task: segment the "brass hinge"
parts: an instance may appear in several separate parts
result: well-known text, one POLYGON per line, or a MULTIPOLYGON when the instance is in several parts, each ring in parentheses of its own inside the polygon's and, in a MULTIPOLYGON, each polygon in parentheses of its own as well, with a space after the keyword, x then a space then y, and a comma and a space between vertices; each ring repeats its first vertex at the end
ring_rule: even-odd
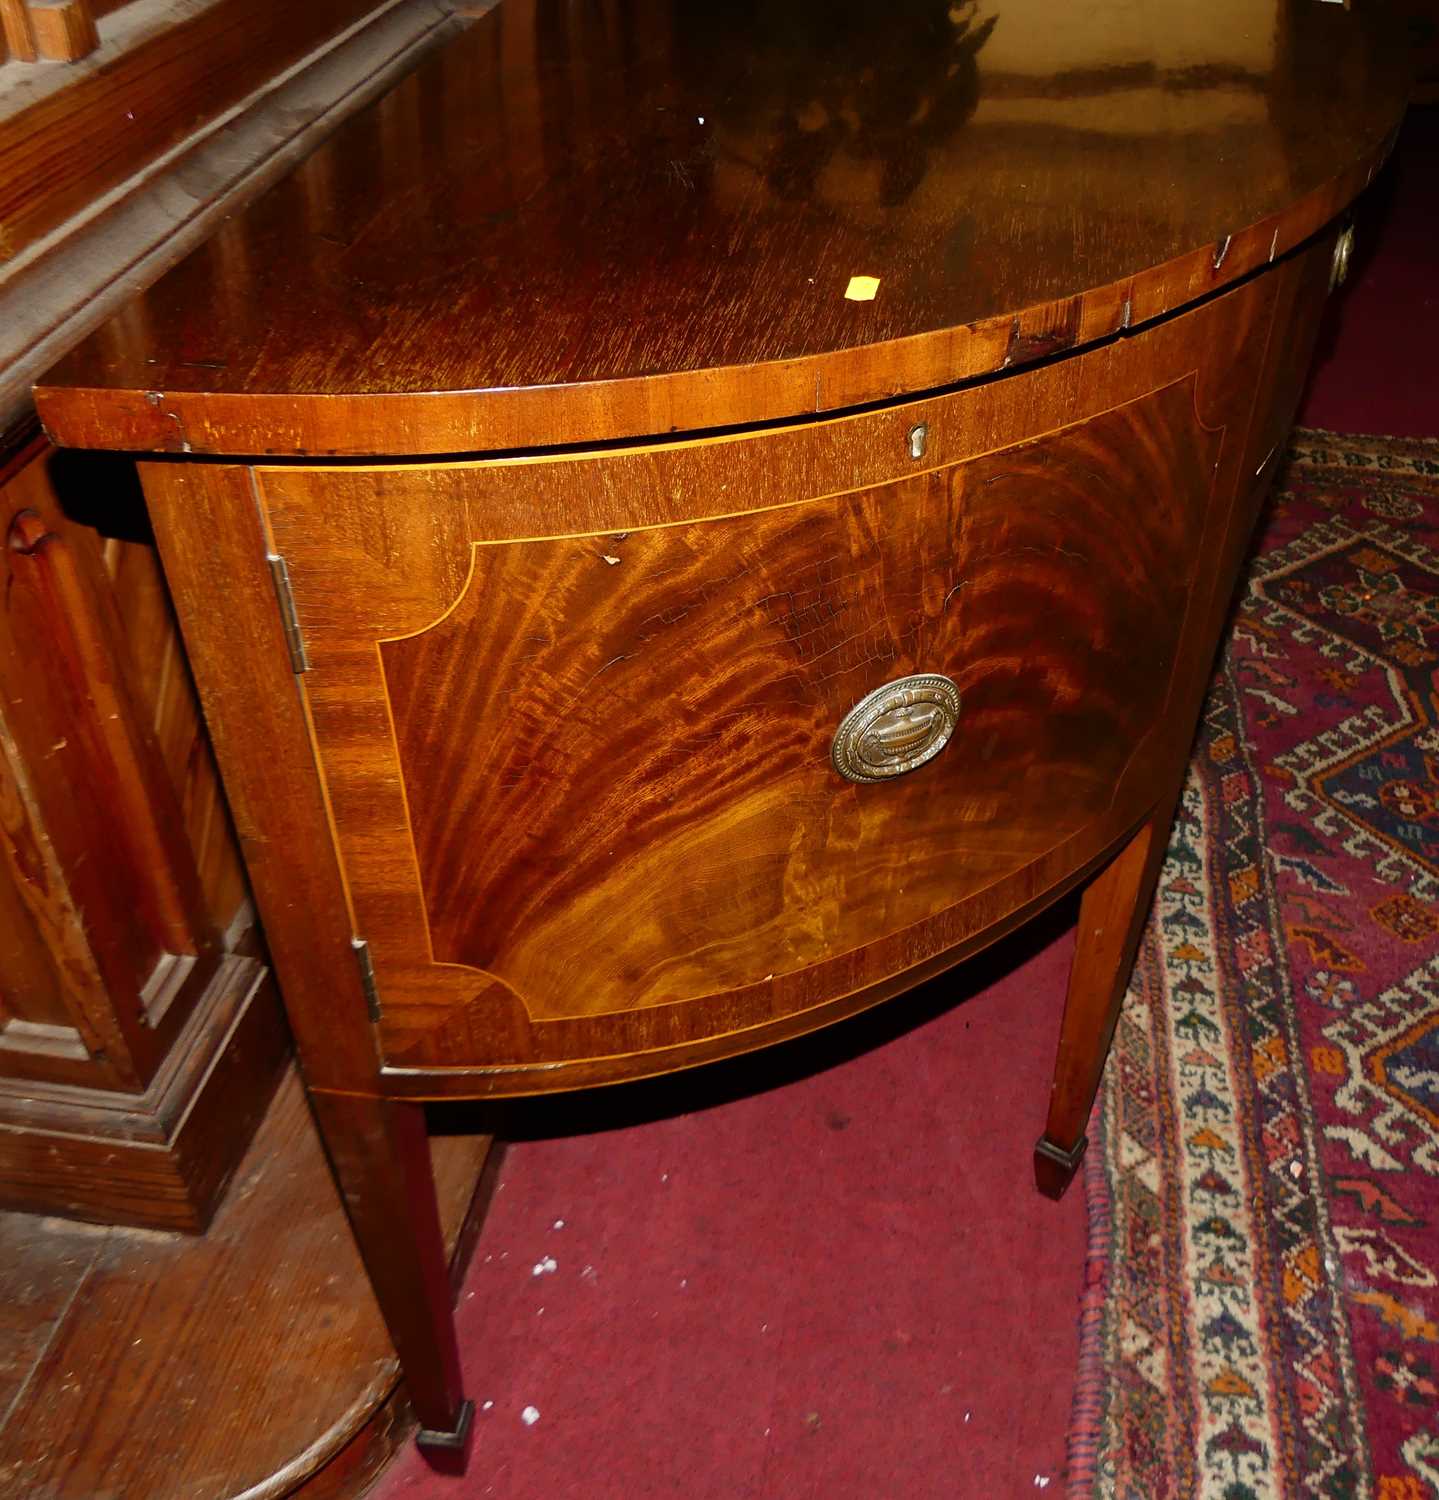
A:
POLYGON ((352 937, 351 944, 356 960, 365 997, 369 1019, 373 1022, 378 1022, 381 1018, 380 1002, 374 969, 367 941, 357 937, 352 937))
POLYGON ((270 553, 267 558, 281 614, 282 622, 293 670, 297 675, 311 668, 300 626, 287 564, 282 556, 270 553))

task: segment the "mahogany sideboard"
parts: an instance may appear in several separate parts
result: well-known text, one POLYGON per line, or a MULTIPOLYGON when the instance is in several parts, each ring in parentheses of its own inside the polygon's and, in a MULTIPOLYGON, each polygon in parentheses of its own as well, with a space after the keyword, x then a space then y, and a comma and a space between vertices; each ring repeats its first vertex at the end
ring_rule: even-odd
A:
POLYGON ((420 1102, 571 1089, 696 1065, 803 1033, 911 988, 1086 883, 1047 1122, 1034 1159, 1041 1189, 1057 1195, 1070 1181, 1155 878, 1231 588, 1295 409, 1322 303, 1349 250, 1340 217, 1384 159, 1404 107, 1404 50, 1379 6, 1302 0, 1000 0, 1000 4, 503 0, 67 357, 36 388, 54 442, 141 451, 144 488, 320 1126, 429 1443, 461 1445, 467 1427, 420 1102))

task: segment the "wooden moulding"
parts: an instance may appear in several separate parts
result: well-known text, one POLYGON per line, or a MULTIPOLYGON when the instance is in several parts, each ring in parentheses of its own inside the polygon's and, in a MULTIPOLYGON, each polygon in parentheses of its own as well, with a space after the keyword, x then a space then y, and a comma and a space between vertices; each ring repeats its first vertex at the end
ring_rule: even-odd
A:
POLYGON ((156 567, 143 540, 102 539, 74 510, 91 492, 105 493, 122 536, 123 471, 81 472, 20 432, 0 453, 0 497, 7 526, 2 565, 6 606, 0 621, 0 872, 0 1205, 107 1222, 202 1231, 273 1090, 289 1042, 265 963, 221 940, 254 924, 218 787, 156 567))
MULTIPOLYGON (((415 1428, 395 1358, 360 1264, 296 1075, 285 1077, 207 1235, 198 1238, 117 1228, 103 1229, 0 1212, 0 1305, 7 1309, 0 1346, 0 1495, 44 1495, 54 1500, 273 1500, 292 1495, 328 1500, 359 1495, 415 1428)), ((455 1285, 464 1269, 497 1160, 487 1136, 435 1137, 431 1151, 455 1285)))
POLYGON ((78 1086, 0 1078, 0 1206, 103 1222, 198 1232, 205 1228, 259 1117, 264 1112, 289 1046, 268 971, 258 960, 230 954, 223 959, 150 1087, 137 1096, 78 1086))

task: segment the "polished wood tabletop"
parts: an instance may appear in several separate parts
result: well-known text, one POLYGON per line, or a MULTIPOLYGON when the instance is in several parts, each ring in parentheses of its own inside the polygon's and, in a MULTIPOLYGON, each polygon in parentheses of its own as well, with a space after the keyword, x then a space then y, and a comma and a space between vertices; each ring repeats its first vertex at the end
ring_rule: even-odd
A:
POLYGON ((306 163, 84 343, 41 383, 39 408, 56 439, 70 444, 227 454, 439 453, 612 439, 825 412, 1011 368, 1129 329, 1250 273, 1316 232, 1372 175, 1392 140, 1404 96, 1405 50, 1380 4, 1300 0, 805 0, 779 7, 762 0, 506 0, 335 136, 306 163))

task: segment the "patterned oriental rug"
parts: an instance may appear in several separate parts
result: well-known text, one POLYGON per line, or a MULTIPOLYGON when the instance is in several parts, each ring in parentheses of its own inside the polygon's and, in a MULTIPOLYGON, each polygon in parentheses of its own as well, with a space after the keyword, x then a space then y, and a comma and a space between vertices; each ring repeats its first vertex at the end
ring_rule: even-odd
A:
POLYGON ((1428 1500, 1439 1495, 1439 576, 1439 443, 1298 431, 1206 708, 1153 914, 1108 1066, 1088 1168, 1090 1259, 1069 1468, 1070 1496, 1093 1500, 1428 1500))

